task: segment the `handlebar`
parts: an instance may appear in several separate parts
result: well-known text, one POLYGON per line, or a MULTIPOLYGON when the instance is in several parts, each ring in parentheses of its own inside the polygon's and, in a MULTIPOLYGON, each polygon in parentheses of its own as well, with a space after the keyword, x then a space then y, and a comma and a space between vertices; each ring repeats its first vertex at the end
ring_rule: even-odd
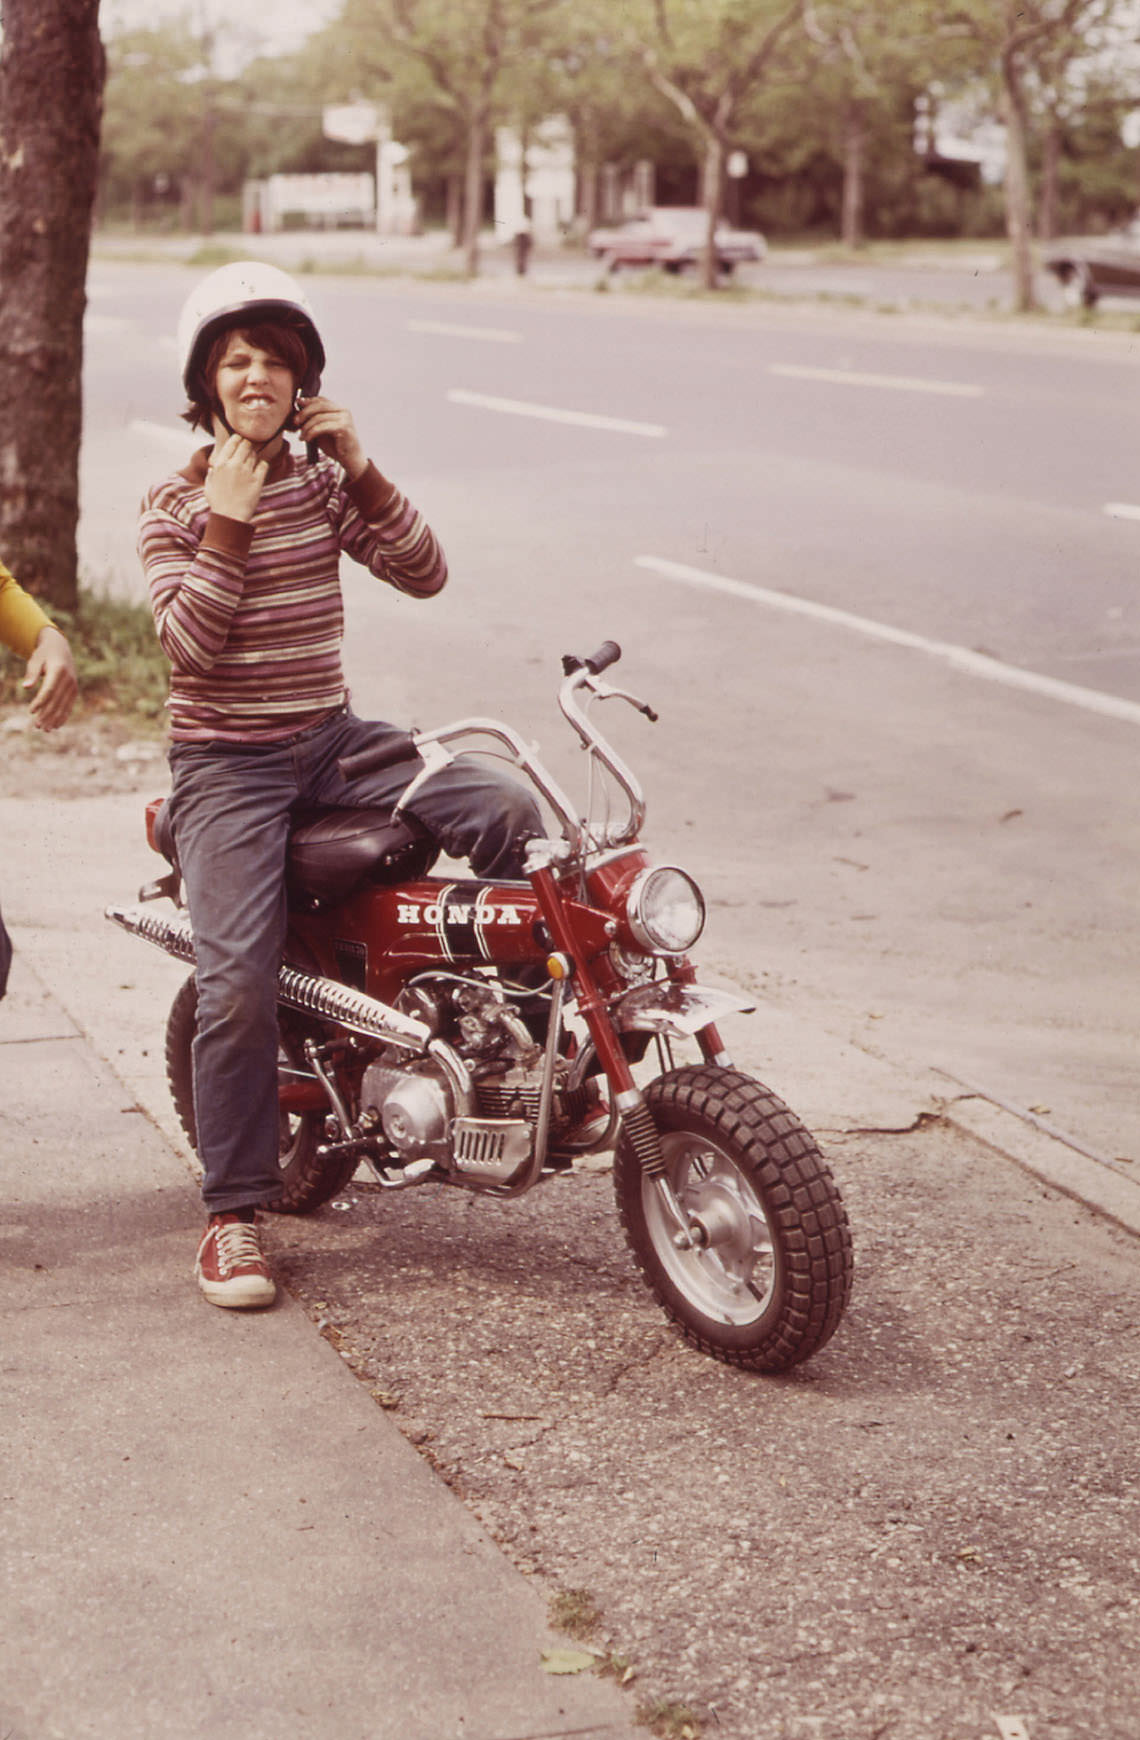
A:
POLYGON ((346 780, 381 770, 404 761, 416 761, 418 757, 416 740, 412 733, 397 731, 382 742, 339 759, 336 766, 346 780))
POLYGON ((655 721, 655 712, 636 697, 598 681, 599 675, 622 657, 618 643, 606 640, 591 656, 563 655, 563 677, 558 696, 560 710, 587 750, 607 771, 627 801, 630 812, 623 826, 607 825, 600 836, 595 835, 538 759, 535 751, 512 728, 492 719, 469 718, 423 733, 394 731, 380 743, 337 760, 338 769, 347 780, 403 762, 418 763, 418 769, 401 795, 394 813, 411 802, 420 785, 454 759, 448 745, 465 738, 484 736, 496 742, 509 761, 526 775, 558 816, 572 844, 578 845, 591 837, 613 847, 637 837, 644 819, 644 799, 639 783, 587 716, 586 707, 592 699, 621 698, 655 721), (579 698, 584 690, 586 706, 579 698))
POLYGON ((606 640, 594 655, 583 659, 571 654, 563 655, 562 664, 564 676, 571 676, 577 671, 584 668, 596 676, 622 657, 620 646, 615 642, 606 640))

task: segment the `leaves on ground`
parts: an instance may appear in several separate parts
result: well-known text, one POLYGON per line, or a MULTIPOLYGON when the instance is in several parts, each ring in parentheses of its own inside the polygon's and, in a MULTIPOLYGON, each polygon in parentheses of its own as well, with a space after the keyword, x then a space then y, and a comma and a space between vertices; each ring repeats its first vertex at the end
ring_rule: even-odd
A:
POLYGON ((542 1650, 541 1661, 543 1671, 552 1674, 563 1675, 576 1674, 596 1666, 596 1657, 592 1652, 561 1646, 542 1650))

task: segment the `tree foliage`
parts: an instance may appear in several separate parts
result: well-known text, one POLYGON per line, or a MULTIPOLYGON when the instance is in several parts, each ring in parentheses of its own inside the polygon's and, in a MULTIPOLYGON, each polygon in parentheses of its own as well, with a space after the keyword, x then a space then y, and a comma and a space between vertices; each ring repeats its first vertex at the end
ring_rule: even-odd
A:
POLYGON ((81 413, 82 336, 91 215, 95 196, 104 63, 98 28, 98 0, 4 0, 3 43, 0 61, 0 389, 6 413, 0 451, 0 552, 27 588, 64 609, 73 608, 77 597, 76 541, 81 413))
POLYGON ((987 70, 996 75, 1000 115, 1006 130, 1005 214, 1007 232, 1012 250, 1016 306, 1025 312, 1035 305, 1032 250, 1032 198, 1030 159, 1035 90, 1048 85, 1051 65, 1067 42, 1082 44, 1090 32, 1105 24, 1115 0, 959 0, 945 15, 944 30, 975 45, 987 70))
POLYGON ((846 245, 857 248, 865 239, 867 178, 875 145, 906 163, 909 116, 905 114, 915 95, 931 82, 937 62, 930 49, 942 10, 935 0, 804 0, 804 27, 814 55, 808 77, 813 103, 831 118, 831 149, 842 166, 841 237, 846 245), (900 137, 900 111, 908 123, 900 137))
POLYGON ((383 57, 383 72, 394 84, 410 62, 438 105, 452 117, 464 153, 462 243, 469 273, 477 269, 479 234, 483 217, 485 160, 496 119, 503 113, 504 88, 511 73, 526 65, 537 66, 560 38, 570 14, 572 0, 347 0, 340 26, 375 44, 371 62, 383 57))
POLYGON ((345 0, 341 12, 299 55, 257 61, 225 81, 211 70, 205 44, 171 28, 113 41, 103 192, 105 206, 153 213, 156 189, 200 223, 206 176, 235 198, 243 176, 292 169, 370 167, 368 148, 337 146, 320 135, 322 105, 360 97, 386 107, 396 137, 412 148, 414 185, 439 214, 446 194, 453 229, 473 268, 497 124, 529 129, 553 113, 567 116, 577 145, 579 222, 587 228, 599 214, 599 189, 628 185, 637 160, 652 160, 664 202, 706 204, 711 216, 727 200, 723 164, 730 148, 746 152, 749 176, 730 185, 729 217, 777 233, 827 227, 855 245, 866 235, 992 233, 1002 222, 1002 192, 979 179, 977 166, 915 151, 915 99, 929 92, 1007 119, 1010 129, 1009 231, 1024 259, 1031 231, 1115 222, 1135 205, 1140 176, 1118 130, 1129 105, 1140 105, 1140 78, 1123 47, 1136 45, 1135 0, 863 0, 345 0))
POLYGON ((777 66, 779 53, 802 16, 804 0, 637 0, 624 9, 624 37, 652 86, 677 109, 689 131, 702 165, 701 202, 709 218, 702 273, 707 287, 715 286, 717 273, 714 233, 723 215, 726 162, 737 135, 743 113, 777 66))

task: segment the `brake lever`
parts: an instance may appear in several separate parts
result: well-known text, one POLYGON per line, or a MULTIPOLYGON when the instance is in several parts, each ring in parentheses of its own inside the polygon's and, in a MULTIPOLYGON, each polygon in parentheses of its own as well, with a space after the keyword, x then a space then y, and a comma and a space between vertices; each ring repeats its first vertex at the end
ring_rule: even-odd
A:
POLYGON ((631 693, 599 683, 596 679, 588 684, 598 699, 620 698, 624 700, 651 722, 659 722, 659 715, 650 705, 631 693))
POLYGON ((435 741, 417 745, 417 750, 424 764, 401 793, 391 813, 394 818, 399 816, 423 784, 434 775, 453 763, 456 758, 443 743, 435 741))

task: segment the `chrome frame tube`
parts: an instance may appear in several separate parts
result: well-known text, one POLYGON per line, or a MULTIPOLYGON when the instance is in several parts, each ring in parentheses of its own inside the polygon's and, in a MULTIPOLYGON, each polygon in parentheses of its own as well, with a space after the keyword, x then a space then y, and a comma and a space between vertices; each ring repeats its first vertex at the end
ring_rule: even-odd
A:
POLYGON ((636 778, 589 717, 578 696, 586 690, 592 699, 623 699, 640 711, 649 711, 637 697, 603 683, 584 665, 564 678, 558 693, 559 708, 587 751, 606 769, 626 800, 630 812, 622 825, 606 827, 600 839, 594 839, 570 800, 538 758, 536 746, 527 744, 519 733, 502 722, 482 717, 472 717, 414 735, 415 746, 428 763, 403 792, 395 810, 409 802, 421 783, 455 758, 447 747, 466 737, 491 737, 509 752, 506 758, 526 776, 557 815, 572 846, 579 851, 619 846, 638 837, 645 818, 644 793, 636 778))

